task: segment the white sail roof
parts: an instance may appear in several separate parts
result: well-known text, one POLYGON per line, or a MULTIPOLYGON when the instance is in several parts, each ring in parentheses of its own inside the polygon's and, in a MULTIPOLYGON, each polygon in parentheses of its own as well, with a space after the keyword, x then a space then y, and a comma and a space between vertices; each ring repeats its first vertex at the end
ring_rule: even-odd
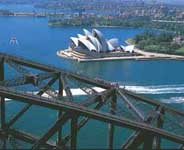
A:
POLYGON ((92 44, 96 47, 96 48, 99 53, 102 49, 102 46, 98 40, 98 39, 90 35, 88 35, 88 38, 92 44))
POLYGON ((93 29, 92 32, 94 37, 96 37, 98 39, 102 46, 102 51, 107 51, 108 50, 108 46, 106 41, 103 36, 103 35, 99 30, 95 29, 93 29))
POLYGON ((82 39, 81 38, 87 39, 85 38, 87 37, 81 34, 77 34, 78 38, 82 39))
POLYGON ((79 38, 79 43, 80 41, 79 45, 82 44, 84 45, 82 46, 84 46, 90 51, 97 51, 96 47, 89 41, 88 40, 83 38, 79 38))
POLYGON ((134 45, 125 46, 121 45, 121 48, 125 49, 124 50, 124 51, 132 53, 135 47, 134 45))
POLYGON ((101 39, 102 38, 103 40, 103 35, 99 30, 95 29, 94 30, 93 28, 92 33, 94 37, 99 37, 101 39))
MULTIPOLYGON (((99 30, 95 29, 91 30, 93 31, 91 32, 86 29, 83 29, 84 33, 84 35, 80 34, 77 34, 77 37, 71 37, 72 42, 73 42, 76 47, 75 48, 77 47, 86 49, 90 51, 95 50, 93 51, 102 52, 111 51, 117 49, 119 47, 119 43, 117 38, 109 39, 111 40, 106 40, 103 35, 99 30)), ((121 48, 122 48, 126 51, 132 52, 134 48, 135 47, 125 47, 121 46, 121 48)))
POLYGON ((107 41, 108 49, 110 51, 116 50, 115 49, 111 44, 111 43, 107 41))
POLYGON ((74 37, 69 38, 71 39, 71 41, 76 45, 74 46, 78 46, 78 38, 74 37))
POLYGON ((114 47, 118 47, 119 46, 119 42, 117 38, 113 38, 107 41, 114 47))
POLYGON ((119 46, 124 50, 125 50, 125 46, 121 45, 119 46))
POLYGON ((84 33, 86 36, 91 35, 92 35, 92 33, 86 29, 83 29, 84 33))

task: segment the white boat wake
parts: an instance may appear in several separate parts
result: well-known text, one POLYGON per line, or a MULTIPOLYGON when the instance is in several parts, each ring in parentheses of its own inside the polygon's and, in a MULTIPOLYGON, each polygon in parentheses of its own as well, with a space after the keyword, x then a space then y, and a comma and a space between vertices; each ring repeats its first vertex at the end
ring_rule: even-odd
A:
MULTIPOLYGON (((125 86, 126 89, 136 93, 139 94, 151 94, 155 95, 164 94, 184 94, 184 84, 178 84, 174 85, 165 85, 149 86, 125 86)), ((177 104, 184 103, 184 97, 180 97, 182 96, 178 97, 172 97, 160 99, 161 102, 166 103, 168 104, 173 103, 177 104)))
MULTIPOLYGON (((148 86, 121 86, 119 87, 124 88, 128 90, 129 90, 138 94, 151 94, 155 95, 162 94, 184 94, 184 84, 179 84, 175 85, 164 85, 148 86)), ((167 99, 161 99, 161 102, 166 103, 184 103, 184 97, 180 97, 182 96, 178 97, 171 97, 167 99)), ((83 90, 79 89, 75 88, 77 89, 71 89, 72 94, 75 96, 79 96, 86 95, 86 94, 83 90)), ((104 91, 104 89, 95 87, 92 88, 98 92, 100 92, 104 91)), ((48 96, 45 92, 43 95, 44 97, 48 97, 48 96)), ((10 101, 10 99, 5 99, 6 101, 10 101)), ((64 92, 64 96, 66 96, 65 90, 64 92)))
POLYGON ((173 103, 178 104, 184 103, 184 97, 171 97, 167 99, 161 99, 161 102, 169 104, 173 103))
POLYGON ((180 94, 184 93, 184 84, 177 84, 175 85, 164 85, 148 86, 125 86, 126 89, 137 93, 140 94, 155 94, 153 95, 158 94, 180 94))

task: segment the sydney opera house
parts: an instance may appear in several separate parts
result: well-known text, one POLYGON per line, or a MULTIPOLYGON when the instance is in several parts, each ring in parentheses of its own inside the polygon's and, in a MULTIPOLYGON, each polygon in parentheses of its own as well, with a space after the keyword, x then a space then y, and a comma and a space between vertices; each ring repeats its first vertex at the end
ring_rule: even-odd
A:
POLYGON ((95 61, 108 60, 127 59, 131 59, 131 57, 134 58, 134 56, 138 56, 139 54, 135 52, 134 51, 134 45, 125 46, 121 45, 120 46, 117 38, 115 38, 107 40, 99 30, 95 29, 94 28, 91 32, 85 29, 83 29, 84 33, 83 35, 78 33, 76 37, 71 37, 70 39, 70 43, 68 49, 62 50, 57 51, 57 55, 64 58, 71 59, 79 61, 95 61))
POLYGON ((71 40, 70 46, 69 46, 72 50, 81 51, 102 53, 106 53, 114 51, 119 50, 127 51, 131 53, 133 52, 134 46, 130 46, 126 47, 121 45, 119 45, 118 39, 114 38, 109 40, 105 39, 103 35, 99 30, 95 29, 91 30, 93 31, 91 32, 85 29, 83 29, 84 33, 84 35, 78 34, 77 33, 77 37, 72 37, 70 38, 71 40))

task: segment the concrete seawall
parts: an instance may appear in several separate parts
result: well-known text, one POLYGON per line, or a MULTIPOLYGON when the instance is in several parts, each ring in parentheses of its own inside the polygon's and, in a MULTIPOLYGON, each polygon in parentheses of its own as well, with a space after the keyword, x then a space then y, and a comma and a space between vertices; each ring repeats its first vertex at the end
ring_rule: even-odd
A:
POLYGON ((113 57, 96 58, 85 58, 77 57, 75 54, 74 56, 71 50, 56 51, 58 56, 63 58, 75 60, 79 62, 86 62, 101 61, 105 61, 122 60, 184 60, 184 56, 173 55, 165 54, 155 53, 145 52, 138 49, 133 50, 140 55, 141 56, 129 56, 113 57))

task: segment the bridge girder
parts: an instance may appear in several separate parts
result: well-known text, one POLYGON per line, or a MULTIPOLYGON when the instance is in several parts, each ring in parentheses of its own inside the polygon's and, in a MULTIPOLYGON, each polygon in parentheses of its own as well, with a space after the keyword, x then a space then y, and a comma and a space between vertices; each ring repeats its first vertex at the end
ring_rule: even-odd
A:
MULTIPOLYGON (((109 125, 108 132, 108 148, 113 150, 114 132, 116 126, 133 130, 135 132, 123 143, 121 148, 137 148, 142 144, 144 149, 157 148, 161 148, 161 139, 169 140, 178 144, 178 146, 183 147, 184 139, 183 134, 180 134, 166 130, 162 127, 167 123, 162 119, 166 112, 178 117, 184 118, 184 112, 169 107, 157 101, 136 94, 121 88, 116 84, 99 79, 93 79, 79 74, 31 61, 21 58, 4 54, 0 54, 0 72, 1 70, 0 79, 1 114, 1 122, 0 137, 3 141, 2 148, 6 148, 7 137, 12 136, 17 139, 33 144, 32 149, 42 148, 40 147, 62 149, 62 147, 67 147, 66 145, 70 140, 70 148, 77 148, 77 135, 81 128, 85 126, 90 119, 92 119, 104 122, 109 125), (37 137, 21 131, 19 131, 13 128, 13 124, 17 122, 19 119, 32 105, 36 105, 56 110, 58 111, 58 118, 51 128, 41 137, 37 137), (5 98, 11 99, 17 101, 26 103, 25 107, 12 118, 8 121, 4 119, 6 118, 5 111, 5 98), (79 82, 87 87, 80 87, 87 95, 84 100, 77 102, 74 94, 73 96, 71 89, 75 81, 79 82), (4 63, 8 63, 12 67, 22 76, 16 77, 14 79, 4 80, 4 68, 5 70, 4 63), (32 93, 15 89, 16 87, 28 85, 26 84, 31 84, 40 91, 32 93), (71 120, 71 132, 67 135, 63 137, 62 132, 62 126, 69 120, 71 120), (152 107, 151 115, 145 114, 137 104, 138 102, 142 105, 152 107), (118 109, 129 112, 136 120, 124 117, 124 114, 119 114, 118 109), (57 142, 53 143, 47 142, 57 131, 58 133, 57 142), (103 92, 98 92, 92 88, 95 86, 103 89, 103 92), (31 73, 32 68, 41 71, 41 73, 31 73), (108 111, 103 111, 100 109, 104 106, 108 107, 108 111), (43 96, 44 92, 51 96, 49 99, 43 96), (58 92, 55 92, 54 84, 57 84, 58 92), (66 98, 63 94, 64 90, 66 94, 66 98), (120 105, 122 101, 125 106, 120 105), (77 119, 80 117, 82 120, 77 119)), ((181 129, 184 127, 180 124, 181 129)))

